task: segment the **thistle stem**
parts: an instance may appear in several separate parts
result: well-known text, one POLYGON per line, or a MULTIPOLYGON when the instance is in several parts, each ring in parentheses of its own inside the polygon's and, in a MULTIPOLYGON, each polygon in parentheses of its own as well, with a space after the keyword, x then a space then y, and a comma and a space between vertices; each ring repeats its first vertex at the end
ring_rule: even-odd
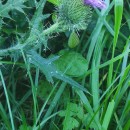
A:
MULTIPOLYGON (((6 49, 0 50, 0 56, 4 56, 9 55, 10 52, 14 52, 18 50, 22 49, 28 45, 29 45, 30 42, 30 36, 25 42, 24 44, 18 44, 13 47, 8 48, 6 49)), ((49 35, 53 33, 60 31, 58 30, 59 26, 59 24, 61 23, 57 22, 56 23, 49 27, 50 28, 45 29, 41 35, 42 36, 49 35)), ((34 38, 31 38, 31 41, 33 41, 37 38, 36 37, 32 37, 34 38)))
POLYGON ((58 28, 60 23, 56 22, 56 23, 50 26, 50 27, 43 31, 43 35, 48 35, 54 33, 54 32, 58 32, 58 28))

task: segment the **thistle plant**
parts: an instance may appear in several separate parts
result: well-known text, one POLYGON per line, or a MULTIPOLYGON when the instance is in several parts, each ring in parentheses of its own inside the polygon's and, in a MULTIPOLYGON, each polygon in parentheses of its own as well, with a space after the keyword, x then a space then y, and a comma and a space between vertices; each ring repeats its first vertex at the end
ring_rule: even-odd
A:
MULTIPOLYGON (((13 53, 14 56, 15 54, 15 52, 19 52, 20 48, 21 49, 27 52, 28 50, 36 48, 38 49, 39 45, 39 42, 44 42, 44 46, 47 47, 47 39, 50 37, 47 37, 53 34, 53 33, 64 32, 69 30, 73 31, 77 30, 76 31, 84 30, 88 27, 87 26, 91 19, 92 13, 92 8, 88 5, 84 4, 84 1, 82 0, 60 0, 60 4, 56 7, 57 19, 55 23, 48 28, 46 29, 43 27, 38 28, 40 27, 38 26, 42 26, 42 21, 48 16, 41 16, 44 18, 39 18, 42 13, 42 9, 37 10, 36 13, 36 17, 34 14, 34 17, 29 22, 30 26, 30 30, 28 30, 30 34, 24 38, 24 43, 22 38, 15 42, 18 43, 14 46, 7 49, 1 50, 0 51, 0 56, 5 56, 10 55, 13 53), (32 27, 31 23, 32 24, 35 23, 32 27), (40 15, 37 15, 38 14, 40 15), (42 29, 44 30, 41 30, 42 29)), ((6 6, 8 3, 6 5, 2 5, 2 6, 6 6)), ((42 1, 39 2, 42 4, 42 1)), ((22 10, 23 13, 25 11, 23 10, 22 10)), ((21 10, 19 8, 20 12, 21 10)), ((10 19, 10 16, 9 17, 10 19)))

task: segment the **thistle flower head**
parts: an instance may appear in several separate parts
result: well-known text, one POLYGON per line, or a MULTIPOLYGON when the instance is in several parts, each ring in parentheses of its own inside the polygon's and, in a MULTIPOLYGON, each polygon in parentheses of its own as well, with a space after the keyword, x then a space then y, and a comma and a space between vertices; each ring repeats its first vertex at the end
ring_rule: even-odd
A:
POLYGON ((84 0, 84 3, 93 7, 96 7, 101 9, 106 8, 106 5, 104 1, 102 0, 84 0))
POLYGON ((61 0, 60 4, 57 10, 58 14, 58 21, 61 22, 62 20, 62 24, 61 26, 67 29, 72 30, 76 29, 79 30, 84 30, 87 26, 90 21, 92 14, 91 7, 89 6, 84 5, 84 1, 82 0, 61 0))

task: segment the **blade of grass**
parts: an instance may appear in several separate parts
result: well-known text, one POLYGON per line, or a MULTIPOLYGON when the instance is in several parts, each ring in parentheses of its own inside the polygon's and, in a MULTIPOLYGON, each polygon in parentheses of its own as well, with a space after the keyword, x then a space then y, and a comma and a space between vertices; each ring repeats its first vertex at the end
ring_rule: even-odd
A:
MULTIPOLYGON (((109 65, 112 63, 113 63, 119 60, 129 53, 130 52, 130 48, 129 50, 127 50, 121 54, 115 57, 110 60, 108 60, 108 61, 104 63, 99 65, 97 68, 98 69, 100 69, 109 65)), ((88 70, 88 72, 86 74, 86 76, 92 73, 92 69, 88 70)))
MULTIPOLYGON (((114 57, 116 45, 117 43, 119 32, 121 25, 122 18, 123 12, 123 0, 115 0, 115 9, 114 7, 115 11, 115 19, 114 34, 114 39, 112 53, 112 59, 114 57)), ((113 62, 111 65, 110 63, 108 77, 107 86, 111 86, 110 85, 112 81, 113 75, 113 62)))
MULTIPOLYGON (((61 96, 64 91, 65 88, 67 84, 64 82, 63 82, 60 86, 54 98, 53 99, 53 100, 50 105, 46 113, 41 122, 46 122, 47 118, 48 119, 56 105, 59 100, 61 96)), ((43 130, 44 124, 45 126, 45 123, 40 123, 43 125, 41 126, 40 124, 40 126, 43 130)), ((33 129, 35 130, 35 128, 33 129)))
POLYGON ((0 70, 0 75, 2 83, 4 90, 6 99, 9 112, 9 114, 11 122, 11 126, 12 130, 15 130, 14 119, 13 121, 13 116, 10 104, 8 95, 6 87, 4 80, 4 78, 2 74, 1 69, 0 70))
POLYGON ((25 94, 22 99, 18 102, 17 103, 12 111, 14 114, 18 109, 29 97, 30 95, 31 97, 32 91, 30 90, 26 93, 25 94))
POLYGON ((118 126, 118 129, 121 130, 122 130, 121 123, 120 125, 119 119, 116 113, 114 113, 114 115, 116 122, 118 126))
MULTIPOLYGON (((49 116, 45 119, 39 124, 41 129, 42 129, 42 128, 48 120, 57 115, 62 111, 59 111, 49 116)), ((39 130, 39 126, 38 126, 33 130, 39 130)))
MULTIPOLYGON (((9 122, 8 115, 6 113, 5 109, 4 109, 2 104, 0 102, 0 115, 3 121, 5 126, 7 126, 5 127, 9 129, 7 130, 12 130, 11 127, 10 120, 9 122)), ((1 121, 1 123, 2 123, 2 122, 1 121)))
POLYGON ((97 13, 99 16, 97 23, 91 35, 81 51, 82 55, 84 53, 87 47, 89 42, 91 41, 87 55, 88 64, 90 60, 95 46, 96 41, 102 28, 106 17, 109 11, 110 11, 114 4, 114 0, 109 6, 109 0, 104 1, 106 2, 108 6, 109 7, 105 9, 100 12, 96 9, 95 9, 97 13))
POLYGON ((123 129, 124 130, 129 130, 130 128, 130 118, 126 123, 123 129))
MULTIPOLYGON (((128 61, 128 58, 129 54, 128 54, 124 56, 122 66, 122 71, 124 71, 126 69, 128 61)), ((129 50, 130 46, 130 39, 129 41, 130 37, 129 36, 127 43, 126 42, 126 46, 125 49, 128 50, 129 50)))
POLYGON ((34 115, 34 124, 36 122, 37 116, 37 101, 36 92, 36 88, 33 82, 32 76, 30 71, 30 67, 27 61, 24 53, 22 49, 21 52, 25 63, 26 69, 27 67, 27 72, 29 77, 32 88, 33 101, 34 105, 34 113, 33 111, 34 115))
POLYGON ((123 95, 128 88, 129 86, 130 72, 129 73, 130 67, 130 65, 128 65, 125 70, 123 75, 120 80, 119 84, 116 86, 118 86, 115 94, 114 95, 115 103, 116 108, 118 104, 123 95))
MULTIPOLYGON (((94 112, 98 109, 100 104, 99 97, 99 69, 95 69, 98 68, 96 67, 100 65, 101 56, 103 47, 103 42, 102 42, 104 35, 105 30, 103 30, 102 32, 101 30, 100 36, 97 41, 94 52, 92 63, 92 71, 91 84, 93 99, 93 106, 94 112)), ((95 118, 98 118, 95 120, 99 120, 99 112, 97 112, 97 114, 95 118)))
POLYGON ((45 102, 42 107, 37 118, 36 123, 34 126, 34 129, 40 119, 41 116, 47 104, 47 103, 52 95, 54 91, 58 84, 57 82, 56 84, 53 88, 45 102))
MULTIPOLYGON (((124 72, 124 70, 126 67, 129 53, 125 55, 124 54, 123 63, 122 62, 122 61, 122 57, 120 60, 115 71, 115 73, 113 77, 114 80, 116 76, 118 71, 119 71, 121 64, 121 62, 122 64, 122 70, 120 71, 124 72)), ((127 37, 127 41, 122 53, 129 50, 130 46, 130 35, 128 39, 127 37)), ((122 74, 123 74, 123 73, 122 72, 122 74)))
POLYGON ((92 118, 92 121, 88 122, 89 123, 85 125, 90 125, 92 123, 93 119, 99 130, 101 127, 101 125, 98 119, 97 121, 96 118, 94 118, 96 114, 94 113, 92 108, 89 102, 89 101, 86 96, 83 92, 84 91, 76 90, 76 92, 79 96, 85 107, 88 112, 92 118))
POLYGON ((110 121, 113 111, 115 103, 113 99, 111 102, 109 102, 106 113, 104 117, 103 123, 102 126, 103 130, 107 130, 108 128, 108 124, 109 126, 110 121))
POLYGON ((122 113, 120 118, 119 123, 117 126, 116 130, 118 130, 118 129, 121 125, 123 127, 125 120, 126 117, 129 116, 130 106, 129 108, 130 104, 130 91, 127 97, 125 105, 122 113))
POLYGON ((127 79, 127 81, 126 79, 124 85, 120 85, 119 88, 119 90, 118 88, 114 96, 115 100, 115 109, 116 109, 118 105, 123 97, 123 96, 125 93, 125 91, 126 93, 129 87, 130 75, 127 79))

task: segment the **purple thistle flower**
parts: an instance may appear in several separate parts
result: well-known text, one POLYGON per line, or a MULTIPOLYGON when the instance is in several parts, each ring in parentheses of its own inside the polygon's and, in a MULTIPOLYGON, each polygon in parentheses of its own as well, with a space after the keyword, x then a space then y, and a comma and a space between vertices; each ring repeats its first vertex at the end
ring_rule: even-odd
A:
POLYGON ((106 8, 106 5, 104 1, 100 0, 84 0, 84 3, 91 6, 96 7, 101 9, 106 8))

